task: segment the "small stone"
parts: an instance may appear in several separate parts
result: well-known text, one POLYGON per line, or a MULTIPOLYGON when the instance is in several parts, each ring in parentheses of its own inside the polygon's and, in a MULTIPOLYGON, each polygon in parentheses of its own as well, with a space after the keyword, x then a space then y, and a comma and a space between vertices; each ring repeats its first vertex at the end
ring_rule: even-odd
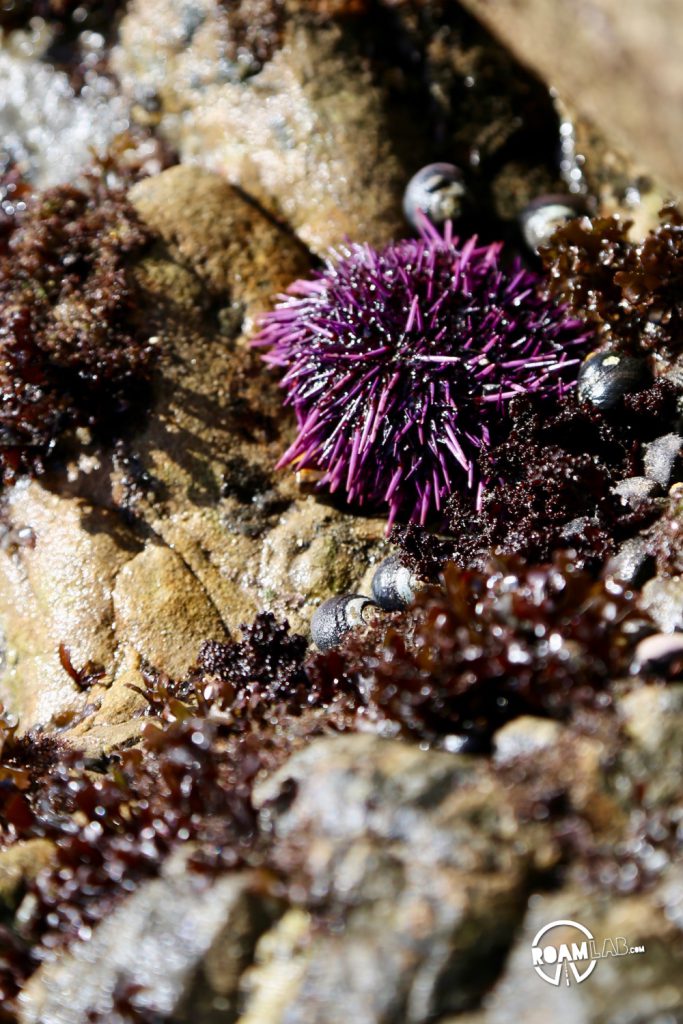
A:
POLYGON ((658 576, 646 583, 643 588, 640 600, 640 606, 650 615, 662 632, 667 633, 672 633, 677 630, 683 630, 683 577, 677 576, 670 578, 663 578, 658 576))
POLYGON ((613 493, 617 494, 621 500, 622 504, 635 509, 653 497, 660 489, 656 481, 645 476, 633 476, 618 482, 612 489, 613 493))
POLYGON ((494 750, 494 760, 498 763, 503 763, 517 757, 531 754, 555 746, 563 732, 563 726, 557 721, 530 716, 522 716, 508 723, 496 732, 493 742, 494 750))
POLYGON ((683 470, 683 462, 681 458, 681 453, 683 449, 683 438, 674 432, 658 438, 645 446, 644 465, 645 475, 650 479, 657 482, 662 488, 667 489, 674 483, 681 479, 681 474, 683 470))
POLYGON ((655 572, 655 561, 648 551, 645 539, 641 537, 636 537, 625 540, 616 553, 608 560, 605 570, 605 575, 632 585, 641 587, 655 572))

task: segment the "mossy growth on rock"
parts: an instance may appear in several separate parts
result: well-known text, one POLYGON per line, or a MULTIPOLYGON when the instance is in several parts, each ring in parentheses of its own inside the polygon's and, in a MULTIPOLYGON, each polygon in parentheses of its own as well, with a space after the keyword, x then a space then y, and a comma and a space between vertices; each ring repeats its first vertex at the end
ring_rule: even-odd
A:
POLYGON ((152 369, 153 349, 135 317, 136 291, 126 267, 145 250, 151 237, 121 192, 111 190, 94 174, 80 187, 65 184, 37 195, 14 213, 0 239, 0 473, 6 483, 23 471, 41 472, 61 438, 81 427, 101 436, 119 432, 126 416, 139 407, 152 369))

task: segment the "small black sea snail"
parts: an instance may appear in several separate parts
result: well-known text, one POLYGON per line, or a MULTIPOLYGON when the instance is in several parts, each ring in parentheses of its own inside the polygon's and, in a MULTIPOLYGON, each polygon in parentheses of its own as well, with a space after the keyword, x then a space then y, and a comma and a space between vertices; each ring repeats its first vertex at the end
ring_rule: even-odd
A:
POLYGON ((619 405, 625 395, 643 390, 652 382, 652 374, 646 361, 640 358, 607 350, 599 350, 588 355, 581 366, 578 377, 578 396, 581 401, 588 402, 598 409, 603 411, 612 409, 619 405))
POLYGON ((391 555, 380 563, 372 579, 372 595, 379 606, 386 611, 394 611, 403 609, 411 603, 416 593, 416 582, 412 572, 403 564, 397 555, 391 555))
POLYGON ((377 606, 373 600, 363 595, 352 594, 337 596, 326 600, 317 608, 312 617, 310 626, 312 639, 320 651, 325 651, 339 644, 346 633, 356 626, 367 625, 366 615, 368 610, 377 606))
POLYGON ((665 678, 674 678, 683 674, 683 633, 676 632, 671 634, 660 633, 651 635, 640 641, 636 648, 633 662, 631 666, 631 673, 636 674, 641 672, 659 675, 665 678))
POLYGON ((545 195, 534 200, 525 207, 519 218, 520 226, 525 242, 533 252, 538 253, 540 248, 547 245, 555 231, 566 222, 587 213, 584 198, 567 194, 568 195, 545 195))

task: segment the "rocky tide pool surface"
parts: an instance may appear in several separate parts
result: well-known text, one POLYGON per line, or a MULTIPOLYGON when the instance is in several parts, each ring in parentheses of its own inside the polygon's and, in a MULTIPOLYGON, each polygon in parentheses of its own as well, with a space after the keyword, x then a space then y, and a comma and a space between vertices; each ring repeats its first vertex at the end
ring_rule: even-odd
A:
POLYGON ((657 3, 637 41, 610 0, 579 13, 575 39, 539 4, 442 0, 133 0, 107 3, 0 0, 0 1021, 16 1024, 532 1024, 676 1024, 683 1021, 683 541, 683 218, 661 126, 675 123, 675 81, 664 45, 661 69, 643 66, 663 32, 657 3), (624 111, 626 49, 645 98, 661 97, 653 124, 624 111), (588 27, 614 57, 601 83, 571 87, 593 63, 588 27), (565 41, 557 80, 546 77, 555 65, 538 40, 565 41))

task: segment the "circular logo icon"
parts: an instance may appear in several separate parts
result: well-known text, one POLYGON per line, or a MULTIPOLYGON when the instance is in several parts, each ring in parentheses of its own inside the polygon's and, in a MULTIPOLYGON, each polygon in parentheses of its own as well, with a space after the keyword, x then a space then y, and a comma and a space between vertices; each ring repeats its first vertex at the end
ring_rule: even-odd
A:
POLYGON ((592 972, 596 965, 594 938, 589 929, 577 922, 569 920, 559 920, 550 923, 539 930, 532 943, 532 963, 537 974, 545 981, 557 987, 564 976, 567 986, 573 980, 577 983, 584 981, 592 972))

